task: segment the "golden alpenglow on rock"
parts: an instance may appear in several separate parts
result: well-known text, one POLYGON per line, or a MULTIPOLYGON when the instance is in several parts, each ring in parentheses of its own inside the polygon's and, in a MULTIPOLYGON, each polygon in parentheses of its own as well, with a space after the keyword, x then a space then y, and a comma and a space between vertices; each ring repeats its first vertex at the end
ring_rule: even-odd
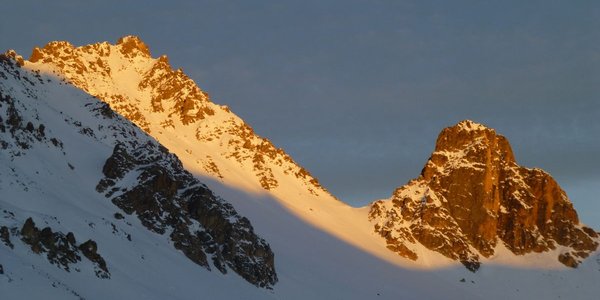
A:
POLYGON ((419 257, 414 249, 417 242, 452 259, 461 261, 468 269, 475 271, 480 267, 480 256, 491 257, 500 244, 519 256, 531 252, 544 252, 563 247, 558 256, 558 260, 569 267, 575 267, 598 247, 597 234, 594 230, 579 223, 578 216, 566 194, 549 174, 540 169, 522 167, 517 164, 508 140, 491 129, 471 121, 465 120, 442 131, 437 139, 435 150, 425 165, 419 177, 396 189, 390 200, 373 202, 369 215, 376 232, 386 239, 388 248, 402 256, 415 260, 419 257))

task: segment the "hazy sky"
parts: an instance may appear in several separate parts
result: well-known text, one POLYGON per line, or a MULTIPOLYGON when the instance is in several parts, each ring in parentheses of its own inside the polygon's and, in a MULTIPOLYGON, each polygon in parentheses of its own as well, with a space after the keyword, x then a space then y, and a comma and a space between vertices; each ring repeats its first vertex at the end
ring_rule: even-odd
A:
POLYGON ((4 13, 0 21, 0 50, 13 49, 28 57, 32 48, 53 40, 67 40, 76 45, 105 41, 115 42, 122 35, 137 34, 149 45, 153 55, 167 54, 174 67, 180 67, 211 95, 213 102, 228 105, 261 135, 270 139, 321 180, 323 185, 344 201, 357 205, 389 196, 394 188, 417 176, 433 149, 436 137, 441 129, 468 118, 492 127, 509 138, 518 161, 527 167, 539 167, 551 173, 568 193, 584 222, 600 228, 600 1, 326 1, 23 1, 2 4, 4 13))

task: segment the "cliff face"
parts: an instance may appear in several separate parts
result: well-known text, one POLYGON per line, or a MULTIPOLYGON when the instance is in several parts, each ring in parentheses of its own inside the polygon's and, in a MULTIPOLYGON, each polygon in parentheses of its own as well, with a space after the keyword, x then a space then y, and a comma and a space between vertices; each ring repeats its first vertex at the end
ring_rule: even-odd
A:
POLYGON ((561 246, 566 247, 557 258, 565 265, 575 267, 598 246, 598 234, 593 230, 580 224, 576 212, 565 193, 551 176, 542 170, 522 167, 517 164, 508 140, 485 126, 469 121, 463 121, 454 126, 444 129, 438 137, 435 149, 418 178, 395 190, 390 200, 373 202, 369 216, 377 233, 386 239, 389 248, 401 255, 414 260, 419 259, 414 246, 419 243, 452 259, 459 260, 474 272, 479 266, 480 255, 488 258, 495 253, 496 246, 501 243, 514 253, 520 255, 532 252, 546 252, 561 246))
POLYGON ((163 147, 152 143, 131 147, 124 143, 120 143, 115 146, 112 154, 106 161, 102 171, 105 177, 96 185, 96 190, 102 193, 127 214, 134 214, 148 230, 162 235, 168 232, 174 247, 182 252, 191 260, 199 265, 210 269, 209 258, 214 267, 225 274, 229 268, 237 273, 249 282, 260 287, 272 288, 277 281, 274 263, 274 254, 266 241, 256 235, 250 221, 237 213, 231 204, 216 196, 204 185, 183 168, 179 160, 163 147), (137 178, 132 185, 130 177, 137 178))

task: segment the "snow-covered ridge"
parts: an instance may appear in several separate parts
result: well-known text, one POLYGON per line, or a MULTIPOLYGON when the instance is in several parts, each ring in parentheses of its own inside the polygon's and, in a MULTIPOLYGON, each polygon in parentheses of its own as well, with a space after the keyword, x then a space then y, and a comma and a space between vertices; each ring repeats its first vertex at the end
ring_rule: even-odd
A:
POLYGON ((122 38, 114 45, 105 42, 79 47, 75 47, 67 42, 52 42, 41 48, 35 48, 29 61, 25 62, 27 68, 52 71, 65 77, 69 82, 106 102, 115 110, 129 119, 156 138, 182 159, 186 168, 195 173, 214 178, 230 185, 253 191, 299 189, 315 195, 329 195, 307 171, 298 165, 281 149, 275 147, 269 140, 257 136, 251 128, 225 106, 216 105, 209 100, 208 94, 201 90, 181 69, 173 70, 165 55, 153 59, 147 46, 137 37, 127 36, 122 38), (293 187, 280 187, 291 183, 293 187))
MULTIPOLYGON (((10 250, 0 242, 0 271, 4 265, 6 277, 0 272, 0 290, 9 298, 78 298, 74 293, 83 289, 85 298, 187 299, 201 297, 217 299, 504 299, 597 298, 597 284, 600 279, 600 258, 597 252, 574 269, 566 268, 556 259, 558 255, 572 251, 572 247, 558 246, 551 252, 517 255, 499 242, 490 257, 478 257, 483 264, 476 274, 469 272, 454 260, 428 248, 420 242, 408 245, 418 258, 415 262, 389 251, 389 244, 368 220, 369 208, 351 208, 326 193, 309 191, 305 182, 273 166, 272 171, 278 185, 265 191, 253 163, 244 159, 257 144, 251 129, 242 129, 250 138, 250 145, 236 141, 228 144, 229 138, 243 141, 236 134, 210 131, 237 127, 214 125, 225 119, 220 112, 228 109, 214 109, 214 115, 206 114, 203 119, 184 125, 177 110, 166 120, 173 119, 173 130, 166 130, 168 123, 158 126, 171 106, 164 106, 159 120, 151 119, 153 108, 138 109, 152 135, 169 144, 194 174, 207 175, 209 188, 233 203, 234 208, 250 220, 255 230, 268 241, 276 256, 278 281, 273 290, 259 289, 231 273, 223 276, 191 264, 185 253, 175 251, 172 237, 148 231, 144 221, 159 231, 170 214, 148 214, 142 219, 115 212, 116 208, 104 195, 118 203, 122 196, 136 189, 131 179, 142 175, 150 165, 138 164, 100 194, 90 197, 87 188, 97 188, 99 182, 108 177, 102 170, 108 157, 115 154, 115 143, 102 144, 86 143, 90 138, 90 129, 97 135, 96 124, 86 118, 90 109, 100 115, 113 112, 107 105, 89 107, 71 103, 85 94, 59 79, 55 84, 60 92, 47 94, 46 98, 56 100, 56 105, 41 110, 58 121, 49 128, 64 127, 65 131, 41 129, 35 121, 23 128, 30 133, 23 137, 35 139, 43 131, 53 146, 52 137, 58 137, 67 151, 68 159, 45 148, 27 154, 28 162, 13 172, 2 163, 0 171, 16 179, 0 178, 0 189, 11 188, 11 204, 23 198, 19 189, 26 187, 42 195, 36 205, 22 209, 2 203, 16 215, 0 214, 3 221, 16 219, 21 222, 32 213, 39 228, 49 225, 56 232, 73 231, 79 242, 92 237, 98 242, 98 252, 107 259, 112 278, 97 284, 93 266, 84 259, 79 265, 81 273, 58 272, 48 261, 30 253, 22 243, 15 243, 15 250, 10 250), (55 220, 51 217, 65 211, 65 207, 76 207, 76 213, 55 220), (48 176, 42 186, 31 184, 37 176, 48 176), (198 171, 198 162, 205 162, 207 172, 198 171), (246 150, 234 155, 236 146, 246 150), (196 123, 205 124, 202 130, 197 130, 196 123), (98 173, 88 174, 87 169, 97 169, 98 173), (202 141, 194 138, 197 132, 201 133, 202 141), (78 116, 64 119, 63 114, 78 116), (224 157, 220 151, 232 154, 224 157), (60 170, 48 173, 45 169, 60 170), (84 220, 72 218, 75 214, 84 220)), ((426 219, 440 221, 433 208, 443 208, 452 198, 439 196, 426 182, 409 186, 407 193, 417 195, 414 203, 426 219)), ((124 56, 128 62, 150 55, 134 38, 124 38, 125 43, 133 42, 124 56)), ((45 70, 73 82, 51 63, 20 61, 27 68, 45 70)), ((405 199, 384 203, 387 211, 395 211, 394 221, 406 211, 394 205, 405 199)), ((112 79, 108 82, 120 90, 139 89, 139 85, 122 85, 112 79)), ((120 95, 113 102, 124 105, 137 99, 120 95)), ((26 86, 37 81, 36 76, 23 76, 19 81, 26 86)), ((465 235, 458 218, 453 220, 459 234, 465 235)), ((196 222, 191 221, 190 231, 203 230, 196 222)), ((410 229, 411 222, 397 222, 398 227, 410 229)), ((455 157, 468 158, 470 151, 455 153, 455 157)), ((270 163, 278 157, 259 156, 270 163)), ((152 104, 151 95, 140 102, 152 104)), ((506 206, 499 212, 510 212, 514 208, 506 206)), ((125 152, 134 155, 138 149, 134 147, 125 152)), ((127 126, 139 135, 146 136, 132 126, 127 126)), ((142 187, 153 187, 151 178, 142 187)), ((117 46, 106 43, 112 49, 120 51, 117 46)), ((188 188, 176 193, 184 196, 188 188)), ((160 192, 154 200, 161 203, 160 192)), ((125 130, 123 139, 132 134, 125 130)), ((112 134, 100 134, 104 139, 112 134)))
MULTIPOLYGON (((339 202, 322 188, 310 174, 296 164, 283 150, 275 148, 268 140, 258 137, 251 128, 226 108, 212 103, 204 92, 180 70, 172 70, 166 57, 152 58, 147 46, 138 37, 124 37, 114 45, 102 43, 79 47, 64 43, 50 43, 41 49, 35 49, 30 62, 24 62, 29 68, 54 68, 74 84, 109 103, 112 107, 138 124, 181 158, 186 168, 194 173, 211 178, 231 187, 251 193, 267 193, 279 199, 283 205, 311 223, 367 250, 381 253, 372 246, 364 246, 364 238, 358 239, 348 231, 346 222, 352 222, 348 216, 359 212, 339 202), (332 218, 324 220, 322 216, 305 215, 304 210, 312 211, 315 205, 332 218), (97 64, 105 67, 96 68, 97 64)), ((424 170, 423 177, 453 175, 455 170, 466 170, 477 173, 487 172, 486 161, 477 158, 484 152, 493 157, 491 164, 500 169, 516 163, 507 140, 493 130, 470 120, 464 120, 455 126, 444 129, 438 138, 435 151, 424 170)), ((462 261, 478 261, 478 255, 465 242, 462 261)), ((493 252, 494 241, 488 246, 477 248, 487 254, 493 252)), ((437 211, 435 218, 444 218, 448 211, 437 211)), ((442 201, 449 197, 440 195, 434 198, 442 201)), ((457 228, 467 220, 457 221, 457 228)), ((429 198, 437 195, 433 192, 428 192, 429 198)))
MULTIPOLYGON (((251 264, 269 266, 271 262, 263 260, 265 249, 248 247, 246 237, 253 229, 244 230, 233 240, 225 240, 206 229, 219 222, 211 213, 194 214, 198 206, 182 203, 188 192, 203 185, 186 185, 180 190, 182 173, 172 174, 173 155, 161 154, 164 150, 138 128, 111 110, 108 105, 74 87, 60 76, 52 76, 51 71, 40 71, 24 66, 17 72, 12 68, 1 74, 0 87, 14 99, 22 122, 3 114, 1 123, 11 125, 1 137, 11 145, 0 152, 0 173, 9 175, 0 179, 1 226, 9 228, 9 238, 15 246, 13 250, 0 242, 0 289, 7 298, 102 298, 186 299, 200 295, 213 299, 315 299, 334 293, 343 298, 365 299, 383 293, 393 296, 402 294, 415 283, 437 281, 438 275, 431 273, 411 273, 418 266, 410 263, 407 270, 398 268, 403 262, 383 247, 368 225, 364 210, 353 209, 325 194, 318 196, 298 184, 295 178, 280 182, 287 196, 285 202, 275 194, 253 193, 213 183, 221 188, 219 194, 235 201, 235 209, 249 218, 240 218, 222 211, 234 228, 252 222, 256 232, 269 232, 267 240, 275 239, 278 281, 273 290, 258 289, 230 271, 226 277, 199 267, 190 260, 204 264, 198 252, 205 251, 210 269, 232 268, 226 257, 233 257, 234 264, 241 262, 235 253, 248 253, 251 264), (94 275, 94 265, 85 259, 73 266, 71 273, 58 269, 19 240, 19 229, 29 216, 39 228, 49 227, 55 233, 72 233, 78 242, 93 239, 111 274, 111 279, 102 281, 94 275), (179 240, 180 235, 199 234, 200 240, 179 240), (165 201, 163 196, 174 192, 178 197, 171 202, 165 201), (218 244, 215 248, 202 232, 209 233, 218 244), (13 123, 21 125, 12 134, 13 123), (313 221, 318 230, 303 221, 313 221), (182 215, 189 211, 189 219, 182 215), (297 187, 293 194, 290 187, 297 187), (194 247, 206 243, 206 247, 194 247)), ((439 292, 420 288, 409 293, 438 299, 440 294, 463 295, 462 288, 453 281, 439 284, 439 292)), ((260 275, 259 269, 250 269, 245 279, 260 275)), ((261 283, 272 284, 274 277, 267 275, 261 283)), ((210 205, 221 202, 204 199, 202 203, 210 205)), ((241 172, 239 166, 232 173, 241 172)), ((239 268, 244 273, 245 263, 239 268)), ((0 236, 4 240, 4 229, 0 236)))
POLYGON ((23 67, 23 60, 13 51, 0 55, 0 175, 0 271, 0 284, 3 295, 9 298, 38 298, 36 290, 24 291, 21 283, 40 282, 34 287, 45 291, 54 285, 58 289, 52 294, 56 298, 64 298, 65 294, 87 298, 104 288, 103 295, 120 294, 117 287, 131 285, 125 293, 151 291, 170 299, 159 286, 160 279, 153 275, 147 277, 155 287, 148 287, 133 280, 151 269, 159 269, 171 274, 177 274, 176 269, 194 267, 190 273, 205 278, 210 269, 233 273, 259 287, 271 288, 277 281, 273 254, 268 244, 255 233, 249 220, 239 215, 231 205, 215 195, 182 167, 181 162, 133 123, 112 111, 108 105, 55 76, 23 67), (114 149, 120 149, 121 159, 116 159, 114 149))

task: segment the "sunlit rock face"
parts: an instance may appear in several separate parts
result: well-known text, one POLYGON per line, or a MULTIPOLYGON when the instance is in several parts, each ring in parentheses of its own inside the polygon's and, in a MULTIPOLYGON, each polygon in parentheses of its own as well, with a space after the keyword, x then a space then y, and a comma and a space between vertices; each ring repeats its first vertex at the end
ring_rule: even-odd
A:
POLYGON ((542 170, 522 167, 517 164, 508 140, 491 129, 479 124, 466 120, 443 130, 437 140, 435 150, 427 162, 419 177, 396 189, 389 200, 373 202, 369 216, 373 223, 375 231, 385 238, 389 249, 414 260, 419 258, 414 246, 419 243, 450 258, 460 261, 473 272, 479 268, 480 256, 491 257, 500 242, 515 254, 520 255, 532 252, 544 252, 564 247, 557 258, 565 265, 575 267, 598 247, 598 234, 593 230, 580 224, 576 212, 565 193, 551 176, 542 170))
POLYGON ((164 112, 170 117, 179 119, 183 124, 189 124, 214 113, 213 109, 208 105, 208 95, 203 92, 180 70, 172 70, 165 55, 157 59, 152 59, 150 51, 144 42, 134 36, 121 37, 115 46, 105 42, 79 47, 63 41, 50 42, 42 48, 35 48, 29 60, 32 64, 39 62, 56 66, 72 83, 109 103, 115 109, 149 133, 149 121, 143 112, 145 102, 143 97, 131 97, 131 89, 148 98, 152 112, 164 112), (114 89, 115 82, 120 88, 114 89), (169 103, 168 107, 162 103, 169 103))
POLYGON ((160 141, 183 160, 186 167, 235 186, 234 178, 244 177, 243 181, 251 181, 260 189, 271 190, 279 188, 282 181, 291 182, 314 195, 330 195, 311 174, 295 163, 289 155, 266 139, 256 135, 251 127, 229 110, 227 106, 218 105, 210 101, 209 95, 198 87, 181 69, 173 69, 165 55, 153 59, 147 45, 137 36, 125 36, 115 44, 104 42, 78 47, 63 41, 50 42, 43 47, 34 49, 28 62, 34 68, 47 68, 66 78, 69 82, 109 104, 111 108, 131 121, 160 141), (240 171, 246 172, 242 177, 240 171))

